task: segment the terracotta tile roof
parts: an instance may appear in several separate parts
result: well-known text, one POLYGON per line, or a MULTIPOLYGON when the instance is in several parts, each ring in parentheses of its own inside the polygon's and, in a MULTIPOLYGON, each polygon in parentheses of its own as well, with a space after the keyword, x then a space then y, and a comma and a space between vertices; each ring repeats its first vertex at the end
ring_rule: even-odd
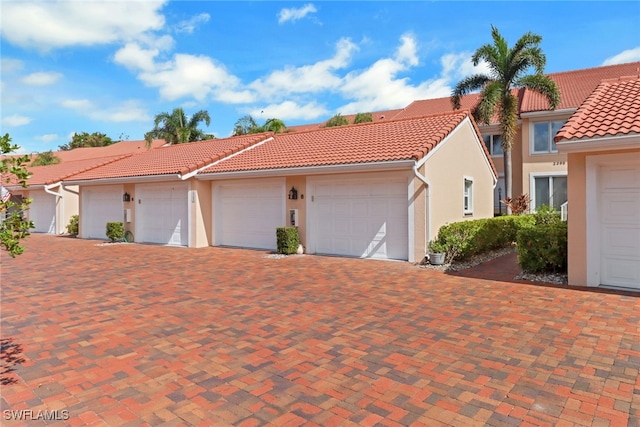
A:
MULTIPOLYGON (((106 165, 112 162, 131 156, 131 154, 121 156, 113 156, 97 158, 72 161, 64 161, 60 163, 51 165, 34 167, 28 166, 27 168, 31 175, 27 182, 31 186, 47 185, 59 182, 72 175, 80 173, 97 167, 106 165)), ((14 181, 13 186, 17 185, 14 181)))
MULTIPOLYGON (((389 110, 374 112, 371 113, 373 117, 373 121, 377 122, 385 120, 391 120, 395 118, 397 114, 403 111, 402 109, 395 109, 393 110, 389 110)), ((287 130, 293 132, 299 132, 304 131, 324 128, 326 123, 329 119, 325 121, 320 123, 287 126, 287 130)), ((358 114, 351 114, 347 115, 342 115, 347 119, 350 124, 352 124, 358 114)))
MULTIPOLYGON (((438 114, 454 111, 451 101, 451 97, 442 97, 444 98, 439 98, 419 100, 413 102, 399 112, 394 118, 397 119, 407 118, 438 114)), ((472 94, 466 95, 461 98, 461 109, 473 110, 480 97, 476 92, 472 94)))
POLYGON ((405 160, 418 160, 422 158, 456 128, 465 118, 471 116, 467 110, 435 115, 415 118, 319 129, 310 131, 280 134, 274 135, 273 139, 202 171, 204 173, 261 170, 332 165, 338 165, 405 160))
POLYGON ((96 179, 178 174, 183 175, 196 170, 207 165, 251 146, 268 138, 271 134, 263 133, 230 138, 210 140, 177 145, 166 146, 146 151, 140 154, 134 155, 98 168, 90 170, 68 177, 68 181, 79 181, 96 179))
MULTIPOLYGON (((114 156, 130 154, 138 154, 147 151, 146 141, 142 140, 143 141, 122 141, 103 147, 84 147, 65 151, 61 150, 53 153, 62 160, 62 162, 114 156)), ((165 144, 165 140, 154 140, 152 143, 151 148, 157 148, 165 144)))
MULTIPOLYGON (((579 107, 603 80, 614 79, 621 77, 640 74, 640 62, 629 63, 570 71, 548 74, 548 76, 556 82, 561 94, 561 102, 557 110, 579 107)), ((526 91, 523 98, 520 112, 523 113, 548 110, 548 105, 545 99, 540 95, 534 92, 526 91)))
POLYGON ((585 138, 616 136, 634 134, 640 135, 640 74, 630 77, 603 81, 565 124, 555 137, 556 141, 578 140, 585 138))

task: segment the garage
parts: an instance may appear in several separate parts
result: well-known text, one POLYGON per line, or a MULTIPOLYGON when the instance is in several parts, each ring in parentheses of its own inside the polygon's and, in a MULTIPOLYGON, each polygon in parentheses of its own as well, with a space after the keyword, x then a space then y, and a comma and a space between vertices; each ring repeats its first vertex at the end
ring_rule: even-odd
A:
POLYGON ((309 203, 310 215, 310 249, 316 253, 370 258, 408 260, 408 178, 404 175, 399 175, 380 175, 373 177, 353 177, 337 179, 324 179, 318 178, 309 180, 309 187, 312 197, 309 203))
POLYGON ((136 240, 141 242, 180 246, 188 246, 189 240, 188 213, 188 197, 189 185, 181 182, 168 184, 142 184, 136 185, 135 199, 136 207, 136 240))
POLYGON ((235 182, 216 183, 213 187, 213 218, 215 234, 214 245, 276 250, 276 228, 285 225, 285 179, 271 179, 269 180, 254 180, 235 182))
POLYGON ((122 186, 116 185, 111 186, 99 186, 83 187, 82 192, 81 231, 82 238, 107 239, 106 232, 106 226, 107 222, 114 222, 123 221, 123 191, 122 186))
POLYGON ((32 200, 31 204, 29 206, 29 218, 35 225, 34 232, 56 234, 56 197, 41 190, 35 191, 30 191, 29 196, 32 200))
POLYGON ((599 230, 600 236, 601 284, 609 286, 628 287, 640 290, 640 164, 624 164, 622 165, 609 165, 601 166, 598 173, 599 187, 599 200, 600 217, 599 230))

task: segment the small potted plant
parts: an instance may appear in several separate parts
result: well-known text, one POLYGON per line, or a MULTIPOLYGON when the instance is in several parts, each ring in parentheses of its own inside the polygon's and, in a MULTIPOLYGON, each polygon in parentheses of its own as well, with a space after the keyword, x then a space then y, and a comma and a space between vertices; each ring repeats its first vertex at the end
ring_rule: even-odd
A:
POLYGON ((435 265, 441 265, 445 263, 446 251, 446 245, 440 240, 436 239, 429 242, 428 247, 428 252, 427 256, 430 264, 435 265))

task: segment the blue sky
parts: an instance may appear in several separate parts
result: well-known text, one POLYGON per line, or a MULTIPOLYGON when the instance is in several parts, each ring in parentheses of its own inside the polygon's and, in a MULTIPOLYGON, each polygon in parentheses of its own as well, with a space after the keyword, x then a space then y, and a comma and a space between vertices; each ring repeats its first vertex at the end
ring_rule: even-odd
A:
POLYGON ((154 115, 182 106, 189 115, 203 108, 211 114, 211 125, 202 129, 219 137, 230 136, 235 122, 248 113, 260 123, 275 116, 289 125, 322 122, 337 113, 345 114, 401 108, 414 100, 447 96, 460 79, 476 71, 469 60, 475 48, 490 41, 490 25, 495 25, 512 45, 527 30, 543 36, 542 48, 547 56, 547 73, 640 60, 640 2, 540 2, 485 2, 437 1, 433 2, 251 1, 1 1, 0 134, 8 133, 25 153, 48 151, 68 142, 74 132, 102 132, 114 139, 140 140, 152 128, 154 115))

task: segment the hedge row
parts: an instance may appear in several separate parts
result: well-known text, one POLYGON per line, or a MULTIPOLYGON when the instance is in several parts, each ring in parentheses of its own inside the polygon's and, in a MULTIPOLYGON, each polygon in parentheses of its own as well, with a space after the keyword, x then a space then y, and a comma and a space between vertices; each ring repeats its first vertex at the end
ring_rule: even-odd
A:
POLYGON ((276 227, 277 246, 278 252, 282 254, 288 254, 286 255, 294 254, 297 252, 299 245, 299 236, 297 227, 276 227))
POLYGON ((454 260, 465 260, 472 256, 485 252, 506 247, 512 244, 516 241, 518 231, 523 228, 533 226, 535 219, 530 215, 524 216, 503 216, 491 218, 459 222, 446 225, 440 228, 436 241, 446 247, 447 257, 447 262, 454 260))
POLYGON ((524 228, 518 232, 517 243, 518 263, 523 271, 533 273, 544 272, 567 273, 567 222, 558 222, 556 223, 540 224, 533 227, 528 227, 524 228))

